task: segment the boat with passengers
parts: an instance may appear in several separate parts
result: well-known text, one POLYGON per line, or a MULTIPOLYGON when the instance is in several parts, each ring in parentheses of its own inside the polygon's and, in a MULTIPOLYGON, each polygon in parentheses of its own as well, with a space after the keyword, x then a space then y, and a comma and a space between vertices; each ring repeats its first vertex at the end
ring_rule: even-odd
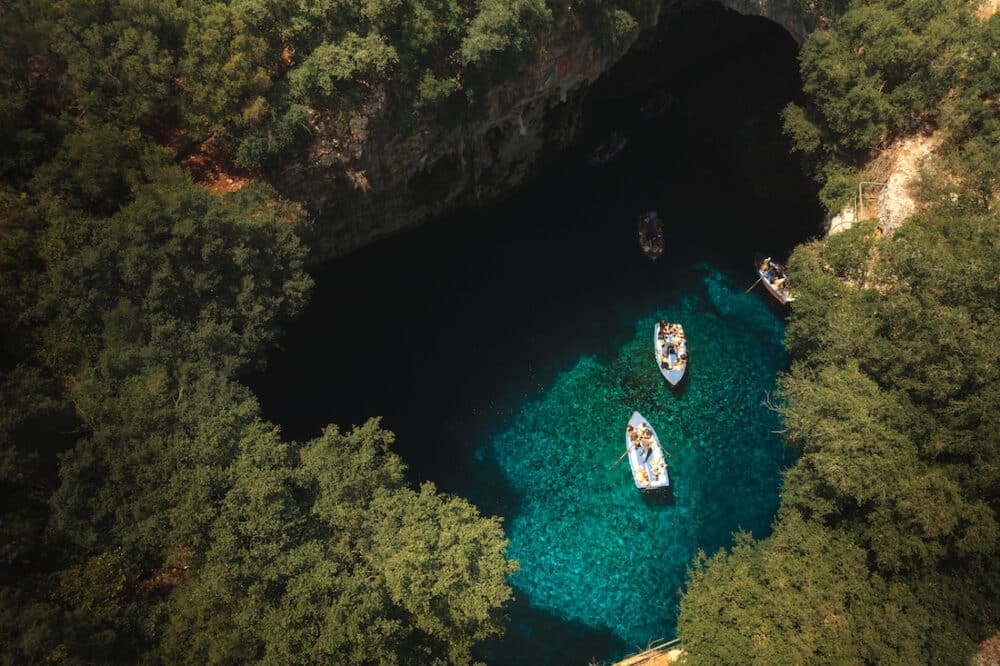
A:
POLYGON ((773 261, 770 256, 762 259, 758 259, 756 268, 760 279, 774 298, 784 305, 786 305, 795 300, 792 294, 791 287, 786 275, 784 266, 773 261))
POLYGON ((657 365, 665 379, 673 386, 677 385, 685 375, 688 356, 686 337, 682 325, 678 323, 670 323, 662 320, 656 324, 654 331, 654 354, 657 365))
POLYGON ((639 412, 634 411, 626 428, 626 448, 634 482, 637 488, 644 491, 660 490, 669 488, 670 484, 668 468, 660 441, 653 428, 639 412))
POLYGON ((663 224, 655 211, 649 211, 639 215, 637 233, 640 246, 646 257, 654 261, 661 256, 665 248, 664 229, 663 224))

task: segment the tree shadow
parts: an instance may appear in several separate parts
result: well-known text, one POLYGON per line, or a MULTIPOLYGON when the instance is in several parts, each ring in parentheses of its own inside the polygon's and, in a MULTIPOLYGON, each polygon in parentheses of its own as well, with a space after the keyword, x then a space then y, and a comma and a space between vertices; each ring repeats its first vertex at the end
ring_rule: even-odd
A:
POLYGON ((631 647, 607 629, 598 629, 577 621, 571 621, 548 612, 532 607, 523 593, 515 587, 515 599, 508 609, 510 621, 504 636, 485 643, 476 650, 475 656, 489 664, 531 664, 537 666, 552 664, 586 664, 596 661, 608 661, 619 657, 631 651, 631 647))

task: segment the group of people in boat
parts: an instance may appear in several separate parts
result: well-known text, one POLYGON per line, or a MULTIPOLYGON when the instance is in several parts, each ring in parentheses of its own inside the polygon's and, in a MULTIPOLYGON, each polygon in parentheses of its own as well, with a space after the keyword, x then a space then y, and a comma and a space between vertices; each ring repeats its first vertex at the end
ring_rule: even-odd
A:
POLYGON ((664 240, 663 236, 656 234, 652 235, 644 236, 641 243, 644 253, 651 255, 658 255, 662 253, 664 248, 664 240))
POLYGON ((627 427, 626 432, 629 442, 635 447, 641 462, 645 461, 652 451, 653 435, 652 431, 648 424, 644 422, 638 429, 629 424, 627 427))
POLYGON ((639 235, 639 240, 642 251, 650 258, 655 259, 661 255, 665 247, 665 241, 661 223, 655 213, 651 211, 640 216, 639 235))
POLYGON ((644 465, 649 461, 649 469, 655 479, 650 479, 645 467, 640 467, 636 469, 637 480, 644 485, 650 484, 653 480, 662 476, 667 468, 667 464, 663 456, 658 454, 650 461, 650 457, 654 452, 654 434, 648 423, 644 422, 638 428, 634 428, 631 424, 627 426, 626 433, 628 441, 634 448, 640 464, 644 465))
POLYGON ((767 257, 760 262, 758 268, 765 280, 787 300, 792 297, 791 285, 788 281, 784 266, 767 257))
POLYGON ((662 366, 669 370, 681 370, 685 368, 688 356, 687 352, 685 335, 681 326, 675 323, 668 324, 665 320, 661 320, 659 328, 659 359, 662 366))

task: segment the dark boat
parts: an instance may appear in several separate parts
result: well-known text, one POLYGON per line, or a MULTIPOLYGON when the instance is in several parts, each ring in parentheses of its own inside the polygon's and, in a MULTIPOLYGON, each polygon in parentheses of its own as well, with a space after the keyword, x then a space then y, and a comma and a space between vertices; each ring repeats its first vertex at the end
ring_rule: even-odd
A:
POLYGON ((663 224, 655 211, 650 211, 640 215, 638 222, 638 238, 640 246, 643 252, 649 259, 654 261, 660 257, 664 250, 665 244, 663 232, 663 224))
POLYGON ((621 152, 627 145, 629 140, 627 136, 614 130, 607 139, 592 149, 588 155, 587 160, 588 164, 593 167, 598 167, 606 165, 618 157, 621 152))

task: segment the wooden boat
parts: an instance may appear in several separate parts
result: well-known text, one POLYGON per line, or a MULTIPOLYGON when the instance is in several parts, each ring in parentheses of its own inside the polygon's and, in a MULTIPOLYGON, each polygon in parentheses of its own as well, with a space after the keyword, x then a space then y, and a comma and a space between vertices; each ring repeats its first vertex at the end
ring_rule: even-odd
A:
POLYGON ((644 254, 650 259, 654 261, 660 257, 664 250, 665 244, 663 232, 663 224, 655 211, 650 211, 640 215, 638 221, 638 238, 640 246, 644 254))
POLYGON ((774 298, 784 305, 786 305, 795 300, 790 289, 784 284, 786 280, 783 267, 777 266, 780 271, 780 274, 775 274, 773 270, 769 273, 769 268, 776 266, 768 257, 763 259, 758 256, 756 263, 756 269, 761 281, 774 298))
POLYGON ((634 411, 630 419, 626 431, 626 446, 634 483, 639 490, 648 490, 667 489, 670 484, 666 460, 658 437, 653 429, 639 411, 634 411))
POLYGON ((687 362, 687 353, 686 336, 681 325, 659 322, 654 327, 654 355, 657 365, 664 377, 672 386, 676 386, 685 375, 687 362), (676 327, 676 331, 671 333, 665 333, 661 337, 661 324, 676 327))

